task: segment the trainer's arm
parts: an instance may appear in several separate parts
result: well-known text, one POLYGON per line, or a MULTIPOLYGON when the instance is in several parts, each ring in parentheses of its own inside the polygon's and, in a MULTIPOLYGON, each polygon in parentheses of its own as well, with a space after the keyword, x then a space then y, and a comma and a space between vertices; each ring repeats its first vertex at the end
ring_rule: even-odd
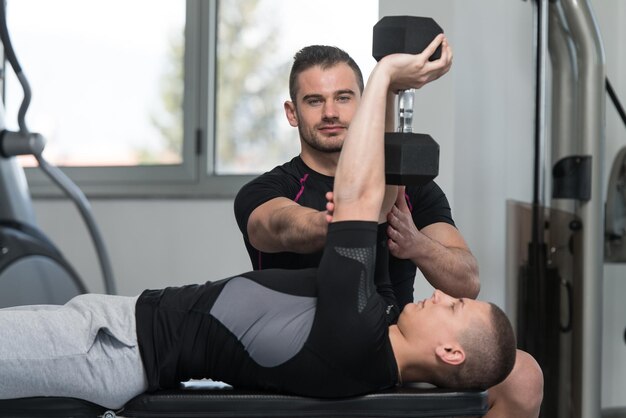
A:
POLYGON ((439 289, 454 297, 476 298, 480 288, 477 262, 459 231, 452 225, 442 222, 435 223, 418 230, 414 222, 404 196, 404 191, 400 189, 396 202, 388 216, 389 226, 387 232, 389 238, 388 245, 390 253, 398 258, 411 260, 420 270, 428 281, 434 288, 439 289))
POLYGON ((438 289, 449 292, 448 294, 460 297, 476 298, 480 290, 480 284, 477 260, 473 255, 459 231, 454 227, 446 223, 436 223, 423 228, 417 238, 421 243, 416 246, 416 251, 412 259, 422 272, 432 286, 438 289))
POLYGON ((247 229, 249 241, 257 250, 265 252, 276 252, 287 251, 299 253, 310 253, 322 250, 325 242, 327 229, 326 211, 320 211, 302 206, 287 198, 279 197, 270 200, 259 206, 252 212, 248 220, 247 229))

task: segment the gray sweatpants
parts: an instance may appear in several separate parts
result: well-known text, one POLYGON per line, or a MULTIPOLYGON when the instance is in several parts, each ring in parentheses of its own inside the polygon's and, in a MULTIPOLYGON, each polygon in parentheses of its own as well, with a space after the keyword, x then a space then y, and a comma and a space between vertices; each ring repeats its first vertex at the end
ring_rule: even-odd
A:
POLYGON ((63 306, 41 305, 0 309, 0 399, 6 399, 37 396, 53 396, 81 398, 112 409, 119 408, 133 397, 145 391, 148 386, 137 343, 135 316, 136 297, 97 295, 82 295, 76 297, 63 306))

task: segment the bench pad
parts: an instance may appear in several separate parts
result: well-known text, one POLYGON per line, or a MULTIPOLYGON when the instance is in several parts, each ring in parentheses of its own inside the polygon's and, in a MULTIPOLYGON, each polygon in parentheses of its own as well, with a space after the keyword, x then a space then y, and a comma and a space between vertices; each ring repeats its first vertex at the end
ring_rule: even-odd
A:
MULTIPOLYGON (((329 400, 279 394, 253 390, 240 390, 213 382, 197 381, 185 383, 182 389, 161 391, 139 395, 127 403, 121 411, 109 411, 107 417, 152 418, 214 418, 241 417, 251 418, 270 417, 293 418, 297 417, 342 418, 350 417, 369 418, 405 418, 481 416, 488 412, 487 391, 453 391, 442 389, 418 387, 400 387, 372 394, 355 397, 329 400)), ((0 417, 20 418, 25 417, 38 417, 59 418, 63 417, 90 418, 102 417, 108 410, 89 402, 69 398, 37 397, 11 400, 0 400, 0 417)))
POLYGON ((487 391, 453 391, 433 388, 413 387, 400 387, 376 393, 356 397, 337 399, 319 399, 249 390, 236 390, 229 387, 211 387, 210 382, 187 383, 185 389, 143 394, 128 402, 121 414, 128 418, 151 417, 207 417, 214 418, 237 417, 342 417, 357 417, 361 418, 374 417, 431 417, 482 416, 488 411, 487 391))

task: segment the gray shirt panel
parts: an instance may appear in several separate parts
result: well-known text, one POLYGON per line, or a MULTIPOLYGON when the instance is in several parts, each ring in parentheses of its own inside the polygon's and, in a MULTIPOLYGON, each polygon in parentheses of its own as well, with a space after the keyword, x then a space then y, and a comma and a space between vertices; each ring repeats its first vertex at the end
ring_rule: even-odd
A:
POLYGON ((263 367, 273 367, 281 364, 289 360, 301 350, 311 331, 316 309, 316 298, 291 295, 267 288, 245 277, 237 277, 230 280, 225 286, 211 309, 210 314, 222 323, 243 345, 253 360, 263 367))

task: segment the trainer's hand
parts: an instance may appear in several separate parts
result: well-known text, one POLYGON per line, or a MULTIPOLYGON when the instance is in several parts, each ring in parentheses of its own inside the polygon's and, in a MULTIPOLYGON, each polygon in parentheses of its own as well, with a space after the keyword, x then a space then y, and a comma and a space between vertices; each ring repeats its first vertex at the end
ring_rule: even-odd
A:
POLYGON ((450 46, 445 35, 440 34, 426 47, 422 53, 414 55, 408 54, 392 54, 385 57, 380 61, 391 66, 390 73, 390 80, 389 91, 396 92, 413 88, 419 89, 426 84, 439 78, 448 72, 451 67, 453 54, 450 46), (429 58, 435 51, 441 45, 442 49, 440 58, 429 62, 429 58))
POLYGON ((391 254, 396 257, 402 259, 411 259, 415 254, 415 250, 421 239, 425 238, 415 225, 412 218, 411 213, 407 205, 405 195, 405 187, 399 187, 396 202, 387 216, 388 226, 387 232, 388 238, 388 248, 391 254))
POLYGON ((326 200, 327 198, 326 211, 326 219, 328 223, 331 223, 332 221, 334 210, 335 204, 334 206, 333 193, 334 192, 330 191, 325 194, 326 200))

